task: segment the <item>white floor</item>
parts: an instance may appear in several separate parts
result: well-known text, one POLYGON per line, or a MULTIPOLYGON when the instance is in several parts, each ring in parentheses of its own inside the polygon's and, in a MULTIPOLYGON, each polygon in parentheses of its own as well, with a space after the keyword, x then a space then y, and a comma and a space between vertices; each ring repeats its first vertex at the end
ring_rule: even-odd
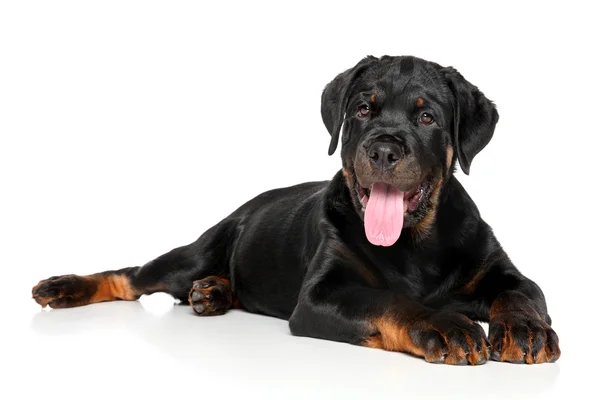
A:
POLYGON ((2 326, 9 339, 3 339, 2 364, 7 369, 2 376, 9 378, 0 385, 0 398, 86 399, 177 398, 270 398, 277 399, 300 398, 308 399, 325 398, 363 399, 404 398, 472 398, 501 399, 562 398, 583 387, 584 374, 593 372, 581 364, 587 357, 563 346, 563 358, 554 364, 533 366, 513 365, 490 362, 480 367, 454 367, 430 364, 407 355, 318 340, 293 337, 289 333, 286 321, 251 314, 236 310, 219 317, 195 317, 187 306, 173 305, 173 301, 168 295, 156 294, 134 302, 112 302, 65 310, 42 310, 32 301, 10 309, 12 324, 2 326), (27 393, 15 397, 15 393, 27 393))

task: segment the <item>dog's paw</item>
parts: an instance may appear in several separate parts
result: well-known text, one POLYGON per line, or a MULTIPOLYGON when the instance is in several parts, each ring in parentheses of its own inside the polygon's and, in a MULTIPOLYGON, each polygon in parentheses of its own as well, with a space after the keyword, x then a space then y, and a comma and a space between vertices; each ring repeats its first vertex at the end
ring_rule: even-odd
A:
POLYGON ((489 338, 492 345, 491 359, 495 361, 504 361, 514 363, 525 363, 529 364, 551 362, 556 361, 560 356, 559 340, 557 335, 548 324, 538 317, 516 312, 508 312, 496 315, 491 320, 489 326, 489 338))
POLYGON ((416 323, 409 332, 412 340, 422 351, 426 361, 434 363, 443 363, 453 365, 479 365, 485 363, 489 357, 489 344, 486 338, 485 332, 481 326, 462 314, 457 313, 439 312, 420 322, 416 323))
POLYGON ((190 304, 195 313, 203 316, 220 315, 226 312, 232 305, 232 294, 230 282, 228 279, 215 276, 210 276, 194 282, 188 298, 190 304))
POLYGON ((55 276, 39 282, 32 290, 32 296, 35 301, 43 307, 48 305, 52 308, 66 308, 79 306, 87 303, 89 299, 94 293, 96 289, 96 285, 92 280, 75 275, 65 275, 61 276, 55 276))

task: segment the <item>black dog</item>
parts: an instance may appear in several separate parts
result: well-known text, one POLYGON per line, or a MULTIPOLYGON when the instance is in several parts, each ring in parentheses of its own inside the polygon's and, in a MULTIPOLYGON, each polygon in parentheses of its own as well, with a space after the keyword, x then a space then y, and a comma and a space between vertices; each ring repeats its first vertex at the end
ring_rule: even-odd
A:
POLYGON ((219 315, 234 307, 286 319, 293 334, 411 353, 431 362, 451 364, 482 364, 488 359, 521 363, 555 362, 561 354, 541 289, 517 270, 478 213, 478 209, 453 174, 456 160, 467 175, 472 161, 491 139, 499 116, 492 102, 456 71, 414 57, 368 57, 334 79, 322 92, 322 117, 331 137, 329 155, 335 153, 341 128, 343 168, 331 181, 309 183, 268 191, 249 201, 190 245, 178 248, 145 265, 86 276, 67 275, 46 279, 33 288, 33 297, 40 305, 62 308, 114 300, 135 300, 143 294, 166 292, 191 305, 198 315, 219 315), (473 320, 489 321, 489 343, 482 327, 473 320))

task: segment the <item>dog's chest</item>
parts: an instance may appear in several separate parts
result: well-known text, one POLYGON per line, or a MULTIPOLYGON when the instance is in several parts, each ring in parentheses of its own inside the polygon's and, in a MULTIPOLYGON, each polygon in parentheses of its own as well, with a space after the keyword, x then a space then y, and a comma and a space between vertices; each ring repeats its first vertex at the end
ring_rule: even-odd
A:
POLYGON ((448 280, 449 276, 445 273, 437 254, 424 254, 407 253, 396 256, 393 260, 380 261, 379 269, 383 277, 384 284, 392 290, 403 293, 416 300, 422 300, 430 297, 435 293, 441 295, 445 294, 451 290, 448 280))

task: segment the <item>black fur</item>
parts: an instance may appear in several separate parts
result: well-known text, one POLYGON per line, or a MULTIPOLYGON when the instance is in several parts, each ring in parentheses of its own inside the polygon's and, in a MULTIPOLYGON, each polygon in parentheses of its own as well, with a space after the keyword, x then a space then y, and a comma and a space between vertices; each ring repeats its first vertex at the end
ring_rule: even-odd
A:
POLYGON ((138 295, 162 290, 187 303, 192 282, 210 276, 230 277, 233 296, 245 310, 287 319, 293 334, 409 352, 435 362, 479 364, 489 358, 515 362, 555 361, 560 353, 541 289, 517 270, 495 238, 491 228, 482 220, 475 204, 452 173, 457 159, 466 174, 475 156, 489 143, 499 116, 492 102, 454 70, 415 57, 368 57, 334 79, 322 92, 322 118, 331 136, 329 155, 335 152, 343 124, 342 157, 344 168, 329 181, 308 183, 266 192, 249 201, 190 245, 178 248, 141 267, 123 270, 138 295), (391 247, 374 246, 366 239, 359 191, 379 179, 407 190, 422 185, 424 198, 405 216, 405 227, 398 241, 391 247), (366 150, 377 140, 397 147, 404 167, 375 173, 366 150), (470 320, 490 321, 491 348, 486 350, 485 332, 470 320), (432 125, 419 123, 424 110, 436 117, 432 125), (369 106, 369 118, 356 117, 358 108, 369 106), (406 332, 406 343, 398 338, 406 332))

